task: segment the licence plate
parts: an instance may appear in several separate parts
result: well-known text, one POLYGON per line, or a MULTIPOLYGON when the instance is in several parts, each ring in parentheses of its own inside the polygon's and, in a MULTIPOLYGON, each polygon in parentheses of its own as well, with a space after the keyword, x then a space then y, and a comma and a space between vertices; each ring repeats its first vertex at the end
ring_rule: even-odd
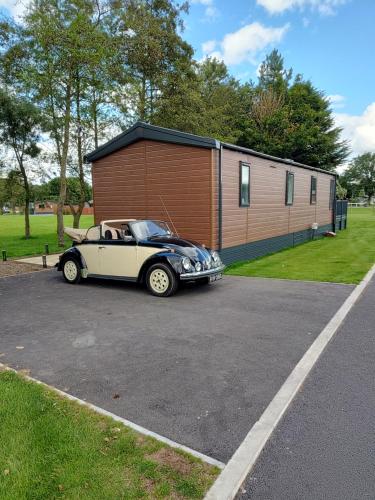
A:
POLYGON ((222 277, 222 273, 218 273, 218 274, 211 276, 210 277, 210 283, 214 282, 221 279, 222 277))

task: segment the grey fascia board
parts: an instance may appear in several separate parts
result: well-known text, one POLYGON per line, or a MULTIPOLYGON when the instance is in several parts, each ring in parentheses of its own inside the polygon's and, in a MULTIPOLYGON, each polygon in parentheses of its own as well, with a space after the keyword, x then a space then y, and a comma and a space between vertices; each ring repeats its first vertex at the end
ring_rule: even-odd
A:
POLYGON ((323 173, 337 177, 336 173, 317 168, 288 159, 284 159, 276 157, 247 148, 219 141, 215 139, 191 134, 172 129, 165 128, 138 121, 131 127, 84 157, 86 162, 93 162, 135 142, 142 139, 145 139, 170 143, 200 147, 210 149, 219 149, 221 147, 256 156, 272 161, 323 173))
POLYGON ((244 153, 266 159, 276 162, 281 163, 310 170, 319 172, 330 175, 336 177, 339 175, 334 172, 331 172, 326 170, 314 167, 294 161, 289 159, 285 159, 277 157, 263 153, 247 148, 240 146, 235 145, 228 143, 222 143, 223 148, 232 150, 244 153))
POLYGON ((144 139, 186 145, 196 146, 211 149, 216 149, 220 143, 214 139, 207 137, 198 136, 170 129, 155 126, 140 122, 138 122, 129 129, 125 131, 84 157, 86 162, 91 162, 108 155, 139 140, 144 139))

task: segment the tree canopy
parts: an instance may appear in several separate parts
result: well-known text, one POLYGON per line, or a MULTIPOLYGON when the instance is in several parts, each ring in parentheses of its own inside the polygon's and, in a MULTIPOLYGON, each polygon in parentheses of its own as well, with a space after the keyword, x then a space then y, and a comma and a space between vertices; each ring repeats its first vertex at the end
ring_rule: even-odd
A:
POLYGON ((163 126, 212 137, 284 158, 288 158, 327 170, 334 170, 348 155, 348 145, 340 139, 341 130, 335 126, 329 103, 323 92, 284 64, 283 56, 275 49, 261 63, 257 81, 241 82, 232 76, 223 62, 209 58, 199 62, 194 60, 194 50, 183 38, 183 17, 189 12, 187 3, 178 4, 172 0, 128 0, 124 2, 103 0, 31 0, 20 23, 4 17, 0 23, 0 82, 6 94, 14 95, 36 105, 48 127, 51 149, 47 166, 57 165, 59 181, 58 233, 62 244, 62 208, 67 199, 67 176, 72 176, 80 179, 80 210, 84 201, 86 173, 83 159, 85 154, 139 119, 163 126))
POLYGON ((362 193, 367 197, 369 202, 371 202, 375 195, 375 153, 369 152, 358 156, 352 160, 349 166, 341 177, 340 180, 341 185, 347 190, 348 197, 351 199, 361 196, 362 193))
POLYGON ((13 96, 0 90, 0 143, 7 147, 12 153, 15 160, 14 164, 19 177, 22 181, 25 197, 25 239, 30 237, 29 209, 30 199, 30 190, 27 163, 28 159, 36 158, 41 151, 38 145, 43 125, 43 117, 39 109, 33 104, 23 98, 13 96))

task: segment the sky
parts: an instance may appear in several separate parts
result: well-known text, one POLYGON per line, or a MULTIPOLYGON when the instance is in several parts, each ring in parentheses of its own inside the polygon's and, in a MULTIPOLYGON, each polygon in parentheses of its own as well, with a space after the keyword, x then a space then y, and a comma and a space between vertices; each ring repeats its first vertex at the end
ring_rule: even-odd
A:
POLYGON ((369 151, 375 152, 375 32, 374 28, 375 14, 375 0, 192 0, 189 14, 186 18, 185 37, 194 48, 198 60, 210 55, 223 59, 232 74, 242 81, 257 78, 257 70, 265 55, 276 47, 283 55, 286 67, 292 67, 295 73, 300 73, 329 96, 337 125, 343 128, 343 138, 349 140, 354 156, 369 151))
MULTIPOLYGON (((292 67, 295 73, 301 73, 329 97, 337 125, 343 128, 343 138, 349 140, 354 156, 369 151, 375 152, 375 66, 374 61, 375 39, 374 23, 375 19, 375 0, 190 0, 190 12, 185 17, 185 29, 182 35, 194 48, 197 61, 211 55, 225 61, 231 74, 244 82, 256 78, 259 65, 267 53, 276 48, 282 53, 287 68, 292 67)), ((0 7, 17 16, 22 14, 26 0, 0 0, 0 7)))

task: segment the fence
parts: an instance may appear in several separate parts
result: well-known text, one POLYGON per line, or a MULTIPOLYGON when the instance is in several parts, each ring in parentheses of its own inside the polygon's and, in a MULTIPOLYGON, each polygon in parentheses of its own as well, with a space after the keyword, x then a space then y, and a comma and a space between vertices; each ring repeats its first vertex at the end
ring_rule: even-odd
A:
POLYGON ((346 229, 347 225, 347 221, 348 201, 346 200, 337 200, 336 202, 335 213, 335 227, 334 229, 336 232, 340 230, 346 229))

